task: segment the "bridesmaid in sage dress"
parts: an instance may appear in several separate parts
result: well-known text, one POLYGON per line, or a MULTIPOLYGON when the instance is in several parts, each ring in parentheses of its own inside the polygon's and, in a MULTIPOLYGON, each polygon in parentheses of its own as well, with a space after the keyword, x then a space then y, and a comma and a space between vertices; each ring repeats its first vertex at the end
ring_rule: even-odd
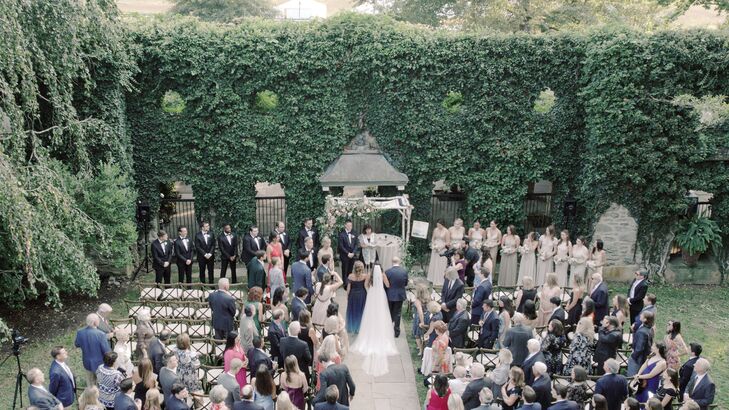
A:
POLYGON ((547 273, 554 272, 554 263, 553 258, 556 253, 554 239, 554 226, 549 226, 546 230, 545 234, 539 238, 539 246, 538 250, 539 256, 537 260, 537 273, 534 279, 537 286, 540 286, 544 283, 547 273))
POLYGON ((535 239, 535 233, 530 231, 519 250, 521 257, 519 268, 518 283, 522 283, 524 277, 529 277, 534 278, 536 275, 536 257, 535 253, 539 243, 535 239))
POLYGON ((571 241, 569 239, 569 233, 567 230, 563 230, 560 235, 560 238, 557 244, 556 250, 556 254, 554 258, 555 262, 555 272, 557 276, 558 285, 561 287, 566 287, 568 283, 568 278, 569 258, 571 253, 572 245, 571 241))
POLYGON ((450 234, 447 228, 445 228, 445 222, 441 219, 439 219, 436 224, 436 228, 432 231, 430 264, 428 266, 428 275, 427 277, 434 287, 442 286, 444 279, 444 273, 448 265, 448 259, 439 255, 444 252, 450 244, 450 234))
POLYGON ((347 332, 355 334, 359 332, 367 295, 366 284, 370 276, 366 274, 364 264, 360 261, 356 261, 354 265, 354 272, 349 275, 349 282, 347 286, 347 290, 348 298, 346 316, 346 324, 347 332))
POLYGON ((573 247, 570 256, 570 269, 572 277, 577 276, 581 276, 583 280, 585 279, 586 265, 589 255, 589 251, 584 244, 584 237, 578 237, 573 247))
POLYGON ((499 268, 499 272, 498 285, 503 286, 512 287, 516 285, 517 277, 517 249, 520 243, 520 238, 515 233, 515 228, 512 224, 507 227, 506 234, 502 237, 501 244, 501 262, 499 268))

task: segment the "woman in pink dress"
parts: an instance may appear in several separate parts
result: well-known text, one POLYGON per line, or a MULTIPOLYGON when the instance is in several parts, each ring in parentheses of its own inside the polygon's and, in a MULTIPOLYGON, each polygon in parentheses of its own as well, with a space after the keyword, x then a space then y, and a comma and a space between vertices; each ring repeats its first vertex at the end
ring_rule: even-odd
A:
POLYGON ((448 377, 442 374, 436 375, 432 386, 428 392, 425 401, 425 406, 426 410, 448 410, 448 400, 451 394, 448 384, 448 377))
POLYGON ((246 370, 248 367, 248 361, 246 353, 241 345, 240 337, 236 331, 231 331, 228 335, 224 352, 224 371, 227 372, 230 370, 230 366, 233 359, 237 358, 243 362, 243 366, 236 375, 236 379, 241 389, 247 384, 247 374, 246 370))
MULTIPOLYGON (((272 258, 278 258, 279 261, 283 261, 283 254, 282 245, 280 242, 280 237, 275 233, 271 233, 269 236, 269 243, 266 250, 266 259, 268 263, 268 270, 272 269, 272 258)), ((283 271, 284 283, 286 283, 286 272, 283 271)))

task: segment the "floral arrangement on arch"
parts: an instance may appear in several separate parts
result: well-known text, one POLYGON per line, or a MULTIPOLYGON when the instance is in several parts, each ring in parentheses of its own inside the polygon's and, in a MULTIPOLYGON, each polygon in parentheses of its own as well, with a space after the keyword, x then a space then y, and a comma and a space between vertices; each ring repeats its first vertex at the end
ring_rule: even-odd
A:
POLYGON ((322 238, 326 236, 335 239, 340 231, 344 229, 345 220, 356 218, 361 219, 368 219, 375 218, 383 211, 367 200, 367 198, 339 200, 330 195, 325 198, 325 215, 317 219, 320 234, 322 238))

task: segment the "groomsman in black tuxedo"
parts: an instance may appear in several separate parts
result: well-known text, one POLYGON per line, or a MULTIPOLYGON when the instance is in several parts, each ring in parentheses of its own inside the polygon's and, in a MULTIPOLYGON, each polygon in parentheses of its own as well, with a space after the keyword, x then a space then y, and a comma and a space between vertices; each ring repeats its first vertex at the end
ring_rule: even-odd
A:
POLYGON ((320 246, 319 236, 317 231, 313 228, 313 219, 309 218, 304 220, 304 224, 302 228, 299 232, 297 243, 297 249, 304 249, 305 245, 305 239, 310 237, 313 241, 313 247, 318 249, 320 246))
POLYGON ((178 237, 174 242, 174 248, 176 259, 176 263, 178 270, 178 282, 192 283, 192 270, 193 248, 192 241, 187 237, 188 233, 187 228, 183 226, 178 228, 178 237))
POLYGON ((153 267, 155 271, 155 282, 160 283, 164 280, 165 284, 171 284, 171 262, 173 254, 173 247, 172 243, 168 241, 168 235, 164 230, 160 230, 157 235, 158 239, 152 242, 151 246, 153 259, 153 267))
POLYGON ((303 250, 308 254, 308 259, 307 257, 306 263, 310 270, 315 272, 318 267, 318 250, 314 246, 314 241, 310 238, 306 238, 304 242, 304 246, 303 250))
POLYGON ((288 268, 290 259, 290 249, 291 239, 286 231, 285 227, 285 223, 282 221, 277 221, 274 231, 279 237, 282 248, 284 254, 283 269, 284 273, 288 272, 288 268))
POLYGON ((231 279, 232 283, 237 283, 236 270, 236 264, 238 256, 238 237, 232 233, 231 225, 227 224, 223 227, 224 231, 218 238, 218 245, 221 255, 221 273, 220 277, 222 278, 226 277, 228 265, 231 269, 231 279))
POLYGON ((359 248, 357 235, 353 230, 353 224, 351 220, 346 220, 344 229, 338 236, 338 248, 342 269, 342 275, 345 288, 348 283, 348 275, 352 272, 354 263, 356 259, 359 248))
POLYGON ((212 284, 214 281, 214 260, 215 240, 210 230, 210 224, 207 222, 202 222, 201 229, 196 235, 195 240, 195 245, 200 274, 200 283, 206 283, 206 272, 207 270, 208 283, 212 284))
POLYGON ((246 265, 255 257, 258 251, 266 251, 266 245, 263 239, 259 235, 258 226, 252 225, 249 229, 249 233, 244 236, 243 243, 243 251, 242 255, 243 261, 246 265))

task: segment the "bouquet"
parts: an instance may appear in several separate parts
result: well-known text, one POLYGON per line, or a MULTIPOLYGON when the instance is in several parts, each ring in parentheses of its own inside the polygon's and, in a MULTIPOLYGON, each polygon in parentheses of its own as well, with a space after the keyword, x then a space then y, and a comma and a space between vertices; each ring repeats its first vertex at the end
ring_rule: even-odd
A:
POLYGON ((504 255, 510 255, 515 253, 516 251, 516 249, 512 247, 505 247, 501 249, 501 254, 504 255))

